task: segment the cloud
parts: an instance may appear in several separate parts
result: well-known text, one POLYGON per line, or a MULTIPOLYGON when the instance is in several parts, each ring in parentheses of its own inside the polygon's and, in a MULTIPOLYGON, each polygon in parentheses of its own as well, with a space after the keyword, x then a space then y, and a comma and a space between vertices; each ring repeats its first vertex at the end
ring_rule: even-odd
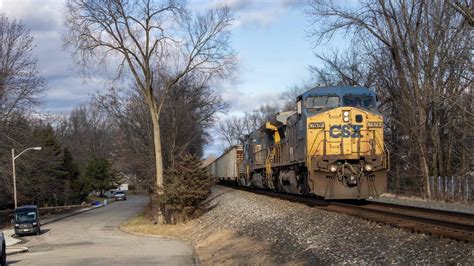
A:
POLYGON ((62 23, 62 1, 52 0, 24 0, 20 1, 16 0, 2 0, 4 12, 10 17, 14 18, 21 19, 24 24, 27 25, 30 30, 34 32, 53 31, 59 29, 62 23))
POLYGON ((224 100, 230 103, 230 108, 229 112, 236 115, 251 111, 257 109, 263 105, 275 105, 278 101, 280 93, 269 89, 254 88, 242 89, 229 88, 221 91, 221 94, 224 100))
POLYGON ((194 0, 190 2, 191 9, 198 10, 202 10, 208 8, 216 8, 225 6, 231 9, 235 13, 236 19, 233 26, 234 28, 248 26, 268 26, 278 19, 280 15, 292 8, 300 8, 306 4, 306 0, 216 0, 212 1, 194 0))

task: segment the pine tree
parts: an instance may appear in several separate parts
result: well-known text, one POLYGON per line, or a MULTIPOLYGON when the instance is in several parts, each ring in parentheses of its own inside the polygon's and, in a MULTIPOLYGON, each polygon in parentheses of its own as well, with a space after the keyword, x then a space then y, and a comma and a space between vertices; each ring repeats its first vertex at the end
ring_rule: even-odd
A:
POLYGON ((107 160, 103 158, 93 158, 87 165, 85 170, 84 177, 88 179, 92 182, 92 186, 95 190, 100 191, 101 197, 104 193, 104 191, 111 188, 117 184, 119 180, 119 176, 117 172, 112 168, 112 164, 107 160))
POLYGON ((64 193, 64 197, 67 203, 79 203, 85 199, 90 191, 88 188, 87 191, 83 191, 79 179, 80 173, 77 165, 74 163, 73 158, 68 148, 63 148, 61 169, 65 174, 61 177, 65 182, 64 193))
POLYGON ((38 146, 42 147, 41 152, 31 153, 28 156, 33 159, 33 166, 29 168, 29 171, 27 183, 29 184, 29 196, 33 198, 33 202, 38 204, 59 205, 63 204, 66 202, 64 190, 65 186, 65 182, 64 177, 66 173, 62 168, 63 156, 62 149, 57 140, 53 129, 50 124, 39 124, 35 130, 35 136, 38 146))
POLYGON ((202 167, 200 159, 193 155, 187 154, 178 159, 174 166, 165 172, 165 193, 157 197, 157 202, 165 215, 165 222, 170 223, 174 223, 177 221, 184 221, 188 219, 193 218, 198 215, 201 208, 200 204, 208 197, 211 192, 210 189, 214 183, 206 169, 202 167))

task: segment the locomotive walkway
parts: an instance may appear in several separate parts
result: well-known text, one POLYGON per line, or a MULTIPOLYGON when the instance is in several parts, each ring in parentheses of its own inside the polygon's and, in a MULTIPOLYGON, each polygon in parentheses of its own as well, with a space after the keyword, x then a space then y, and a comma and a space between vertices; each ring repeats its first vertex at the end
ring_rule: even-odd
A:
POLYGON ((474 214, 462 213, 401 205, 377 202, 365 201, 326 201, 304 196, 280 193, 258 189, 225 185, 233 188, 268 196, 305 204, 311 206, 321 208, 326 210, 354 216, 371 221, 385 224, 410 231, 416 233, 423 233, 429 235, 435 235, 454 239, 474 243, 474 214))

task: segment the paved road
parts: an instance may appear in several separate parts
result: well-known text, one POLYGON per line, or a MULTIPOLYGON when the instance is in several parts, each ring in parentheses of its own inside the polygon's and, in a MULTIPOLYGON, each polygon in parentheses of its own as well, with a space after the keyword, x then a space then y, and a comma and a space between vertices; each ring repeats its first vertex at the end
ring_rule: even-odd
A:
POLYGON ((147 198, 140 196, 130 196, 127 201, 117 202, 110 205, 59 221, 42 227, 43 233, 39 236, 23 237, 30 252, 21 254, 12 255, 7 258, 8 265, 158 265, 189 265, 194 264, 193 250, 190 246, 176 240, 148 237, 135 236, 122 232, 117 226, 138 214, 147 202, 147 198))

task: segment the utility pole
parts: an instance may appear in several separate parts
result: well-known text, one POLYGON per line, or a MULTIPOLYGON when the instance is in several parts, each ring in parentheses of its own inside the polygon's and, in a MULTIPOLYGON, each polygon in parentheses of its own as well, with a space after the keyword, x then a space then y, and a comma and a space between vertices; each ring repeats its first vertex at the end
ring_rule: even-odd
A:
POLYGON ((17 207, 17 203, 16 186, 16 177, 15 164, 15 160, 14 149, 12 149, 12 162, 13 180, 13 187, 14 205, 15 210, 17 207))
POLYGON ((12 151, 12 162, 13 180, 13 188, 14 204, 15 210, 17 207, 17 202, 16 179, 15 160, 25 152, 29 150, 38 150, 38 151, 42 150, 42 147, 32 147, 24 150, 16 156, 15 157, 15 152, 13 148, 12 151))

